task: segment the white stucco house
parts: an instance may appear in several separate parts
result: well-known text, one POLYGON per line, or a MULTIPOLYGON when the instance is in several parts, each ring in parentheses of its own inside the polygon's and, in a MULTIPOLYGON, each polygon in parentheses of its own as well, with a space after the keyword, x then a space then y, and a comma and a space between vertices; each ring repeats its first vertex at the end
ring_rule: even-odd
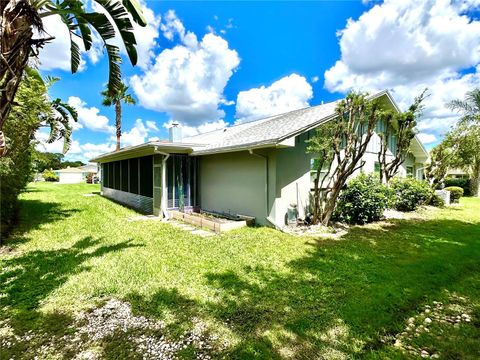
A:
MULTIPOLYGON (((182 139, 177 126, 170 129, 170 141, 154 141, 105 154, 91 160, 100 164, 102 169, 102 194, 145 212, 167 217, 169 211, 180 207, 251 216, 255 217, 257 223, 263 225, 284 226, 286 210, 292 203, 297 205, 300 217, 304 216, 312 190, 311 179, 312 156, 306 153, 306 140, 313 135, 316 128, 335 117, 336 101, 221 129, 182 139)), ((423 177, 423 166, 428 157, 428 152, 416 137, 412 143, 409 156, 401 168, 399 176, 423 177)), ((374 172, 378 166, 379 136, 373 135, 364 158, 365 162, 362 171, 374 172)), ((387 90, 374 95, 384 107, 399 110, 387 90)), ((392 152, 396 151, 395 138, 391 138, 392 152)))
POLYGON ((53 171, 59 178, 59 183, 67 184, 80 183, 85 182, 88 174, 90 173, 97 174, 98 170, 98 165, 87 164, 89 165, 85 165, 78 167, 68 167, 64 169, 54 170, 53 171))

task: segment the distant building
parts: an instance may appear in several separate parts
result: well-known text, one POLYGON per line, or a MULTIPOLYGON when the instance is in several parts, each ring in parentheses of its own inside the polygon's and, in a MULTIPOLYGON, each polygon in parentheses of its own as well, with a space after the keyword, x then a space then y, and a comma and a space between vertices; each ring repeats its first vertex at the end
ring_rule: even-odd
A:
POLYGON ((64 169, 54 170, 53 171, 59 178, 59 183, 68 184, 85 182, 88 174, 93 173, 91 174, 97 175, 98 171, 97 165, 93 165, 89 164, 91 165, 86 165, 74 168, 68 167, 64 169))
POLYGON ((447 172, 447 176, 448 178, 452 178, 463 179, 468 178, 468 175, 464 170, 460 169, 449 169, 447 172))

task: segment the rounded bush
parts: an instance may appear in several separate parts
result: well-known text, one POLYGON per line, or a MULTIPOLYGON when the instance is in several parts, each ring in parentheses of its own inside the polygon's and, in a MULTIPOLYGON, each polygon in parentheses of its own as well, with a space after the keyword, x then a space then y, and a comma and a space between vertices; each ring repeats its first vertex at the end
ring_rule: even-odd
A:
POLYGON ((445 202, 444 201, 439 195, 435 194, 434 193, 429 202, 429 205, 437 207, 443 207, 445 206, 445 202))
POLYGON ((463 196, 470 196, 470 179, 454 178, 446 178, 444 182, 446 188, 447 187, 453 187, 453 186, 457 187, 461 187, 464 191, 463 196))
POLYGON ((434 193, 427 182, 418 180, 413 178, 394 178, 391 182, 391 186, 395 194, 394 205, 395 208, 400 211, 414 211, 421 205, 427 203, 432 197, 434 193))
POLYGON ((343 221, 352 224, 364 224, 380 220, 383 216, 384 211, 389 206, 391 198, 391 192, 389 188, 381 184, 377 176, 361 174, 350 181, 349 181, 345 189, 343 189, 339 197, 334 215, 335 220, 343 221))
POLYGON ((450 192, 450 199, 452 203, 458 203, 460 198, 463 196, 464 192, 464 191, 461 187, 455 186, 450 186, 443 189, 450 192))
POLYGON ((53 172, 49 170, 45 170, 43 173, 43 177, 45 181, 50 182, 57 182, 59 181, 59 177, 53 172))

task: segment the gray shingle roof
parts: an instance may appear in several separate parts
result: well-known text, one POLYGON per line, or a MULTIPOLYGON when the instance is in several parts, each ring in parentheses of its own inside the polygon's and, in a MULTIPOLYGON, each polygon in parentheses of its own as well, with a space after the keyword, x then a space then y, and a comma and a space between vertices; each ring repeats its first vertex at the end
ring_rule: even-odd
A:
POLYGON ((312 128, 334 116, 338 101, 293 111, 283 114, 277 115, 267 118, 241 124, 190 137, 184 139, 185 142, 205 145, 199 148, 195 148, 193 154, 200 154, 246 148, 250 146, 254 146, 275 144, 289 137, 312 128))

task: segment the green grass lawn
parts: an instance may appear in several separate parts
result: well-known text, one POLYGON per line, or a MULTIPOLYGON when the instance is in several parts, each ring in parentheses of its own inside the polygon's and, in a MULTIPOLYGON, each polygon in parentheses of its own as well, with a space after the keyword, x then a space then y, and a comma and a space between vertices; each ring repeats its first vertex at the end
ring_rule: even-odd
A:
MULTIPOLYGON (((41 183, 30 186, 21 197, 21 221, 19 231, 6 241, 6 247, 0 253, 0 329, 0 336, 12 343, 1 346, 0 358, 35 358, 41 346, 54 342, 59 346, 47 358, 71 358, 73 352, 63 351, 62 336, 74 331, 75 316, 112 298, 130 302, 135 314, 166 321, 165 336, 174 339, 200 321, 225 344, 211 350, 213 358, 273 359, 278 358, 407 358, 415 356, 394 345, 396 335, 403 332, 410 317, 421 316, 425 307, 436 301, 445 304, 445 311, 468 313, 472 321, 453 324, 434 321, 429 331, 411 339, 409 345, 447 359, 480 359, 480 199, 463 198, 459 206, 442 209, 427 209, 422 212, 422 220, 399 220, 353 228, 341 239, 331 240, 292 236, 267 228, 245 228, 219 236, 203 238, 157 221, 128 221, 138 213, 99 196, 83 196, 100 191, 97 185, 64 185, 41 183), (19 341, 30 330, 32 337, 19 341)), ((104 358, 135 358, 128 336, 119 333, 117 338, 99 342, 96 351, 104 358)), ((178 357, 195 357, 195 348, 178 353, 178 357)))

